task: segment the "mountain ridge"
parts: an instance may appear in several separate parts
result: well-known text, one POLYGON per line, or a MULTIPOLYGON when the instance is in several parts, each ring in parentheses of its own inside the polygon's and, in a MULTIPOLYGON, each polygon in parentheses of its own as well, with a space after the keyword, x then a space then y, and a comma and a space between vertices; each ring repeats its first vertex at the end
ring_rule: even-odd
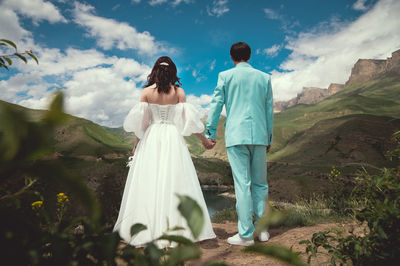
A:
POLYGON ((340 91, 346 86, 356 83, 369 81, 380 75, 391 72, 400 75, 400 49, 393 52, 391 57, 384 59, 358 59, 351 71, 349 78, 344 84, 332 83, 327 88, 307 87, 303 87, 302 91, 295 97, 287 101, 278 101, 274 103, 274 112, 277 113, 294 106, 298 104, 315 104, 340 91))

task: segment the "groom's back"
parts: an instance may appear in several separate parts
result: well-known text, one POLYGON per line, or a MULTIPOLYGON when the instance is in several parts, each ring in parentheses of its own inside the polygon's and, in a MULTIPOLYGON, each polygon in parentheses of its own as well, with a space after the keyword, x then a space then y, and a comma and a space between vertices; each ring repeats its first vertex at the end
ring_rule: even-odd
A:
POLYGON ((227 114, 226 131, 226 141, 227 146, 238 145, 243 144, 266 145, 267 138, 268 134, 267 129, 266 115, 268 90, 270 76, 269 75, 252 67, 247 63, 238 63, 236 67, 221 73, 221 77, 224 81, 225 102, 227 114))

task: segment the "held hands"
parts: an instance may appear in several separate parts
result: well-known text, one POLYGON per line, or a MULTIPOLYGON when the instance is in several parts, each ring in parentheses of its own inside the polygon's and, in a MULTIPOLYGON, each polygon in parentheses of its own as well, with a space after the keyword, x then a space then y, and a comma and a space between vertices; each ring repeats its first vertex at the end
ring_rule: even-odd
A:
POLYGON ((210 139, 204 137, 202 140, 202 142, 203 146, 207 149, 212 149, 215 145, 216 144, 216 140, 210 139))
POLYGON ((271 148, 271 145, 268 145, 267 148, 267 153, 269 153, 271 148))
POLYGON ((205 148, 207 149, 211 149, 215 146, 216 142, 216 140, 214 139, 210 139, 206 138, 204 134, 200 133, 197 133, 193 134, 197 136, 202 143, 205 148))

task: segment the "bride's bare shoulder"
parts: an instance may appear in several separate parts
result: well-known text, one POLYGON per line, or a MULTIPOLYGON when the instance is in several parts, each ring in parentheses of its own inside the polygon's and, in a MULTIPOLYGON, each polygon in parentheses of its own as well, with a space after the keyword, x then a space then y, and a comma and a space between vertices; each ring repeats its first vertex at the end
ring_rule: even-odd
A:
POLYGON ((148 102, 148 95, 153 91, 156 86, 155 84, 148 86, 143 88, 142 92, 141 93, 140 101, 143 102, 148 102))
POLYGON ((177 86, 176 90, 179 101, 180 102, 186 102, 186 98, 185 93, 183 89, 184 88, 178 87, 177 86))

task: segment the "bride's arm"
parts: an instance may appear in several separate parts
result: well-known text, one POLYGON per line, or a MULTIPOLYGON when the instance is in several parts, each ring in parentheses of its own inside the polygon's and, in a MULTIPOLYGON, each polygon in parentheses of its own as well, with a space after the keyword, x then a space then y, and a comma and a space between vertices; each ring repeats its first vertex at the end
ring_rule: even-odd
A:
POLYGON ((140 140, 139 138, 136 138, 136 141, 134 147, 132 151, 132 155, 134 155, 136 148, 140 140))
POLYGON ((194 133, 195 136, 201 141, 203 145, 206 149, 210 149, 214 147, 216 143, 214 140, 211 140, 205 137, 204 132, 202 133, 194 133))

